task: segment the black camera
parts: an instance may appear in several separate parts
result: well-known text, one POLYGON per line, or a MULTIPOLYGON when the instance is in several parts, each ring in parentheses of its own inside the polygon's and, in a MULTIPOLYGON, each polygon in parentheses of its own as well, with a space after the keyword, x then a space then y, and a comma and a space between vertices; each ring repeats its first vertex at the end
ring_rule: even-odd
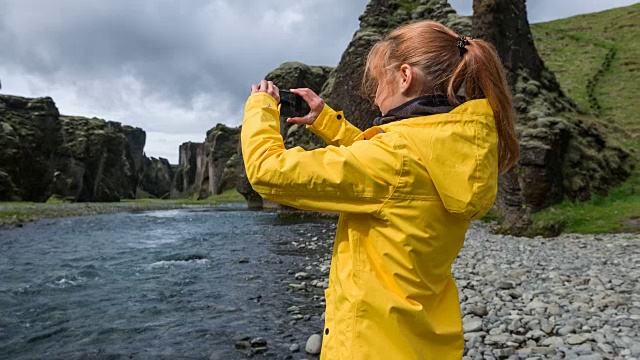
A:
POLYGON ((284 117, 302 117, 306 115, 310 112, 310 108, 306 102, 301 96, 286 90, 280 90, 280 115, 284 117))

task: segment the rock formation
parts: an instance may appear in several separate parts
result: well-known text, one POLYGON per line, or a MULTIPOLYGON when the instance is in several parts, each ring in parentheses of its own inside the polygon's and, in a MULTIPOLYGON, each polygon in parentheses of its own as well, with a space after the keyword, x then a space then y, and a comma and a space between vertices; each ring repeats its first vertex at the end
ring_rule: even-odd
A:
POLYGON ((198 165, 198 151, 203 152, 200 149, 204 147, 203 143, 186 142, 179 146, 179 160, 178 169, 175 173, 173 181, 171 197, 182 197, 189 196, 196 183, 196 176, 198 165))
POLYGON ((172 188, 172 184, 174 176, 174 171, 166 158, 152 158, 143 157, 143 170, 142 177, 140 182, 139 189, 156 198, 165 199, 170 197, 172 188))
POLYGON ((134 198, 142 172, 144 143, 146 135, 142 129, 124 126, 117 122, 79 117, 61 116, 51 98, 32 99, 14 96, 2 95, 0 99, 0 200, 46 201, 53 194, 72 201, 118 201, 123 198, 134 198))
POLYGON ((426 20, 438 21, 450 27, 455 31, 461 34, 468 34, 471 27, 471 20, 466 17, 458 16, 453 8, 444 0, 371 0, 366 8, 364 14, 360 16, 360 26, 344 53, 337 67, 332 73, 324 87, 321 95, 328 104, 335 109, 344 111, 347 119, 362 130, 369 128, 373 119, 380 115, 379 111, 361 92, 362 77, 367 56, 372 46, 392 30, 399 26, 413 21, 426 20))
POLYGON ((208 131, 206 140, 204 146, 198 156, 198 168, 196 185, 199 200, 214 195, 218 195, 227 190, 235 188, 238 180, 238 171, 240 166, 242 166, 242 161, 237 151, 240 132, 238 128, 230 128, 223 124, 218 124, 208 131))
POLYGON ((500 189, 497 202, 498 208, 505 217, 504 230, 513 233, 526 233, 530 224, 530 214, 551 205, 560 202, 566 197, 573 200, 586 200, 594 193, 605 194, 609 188, 619 183, 629 175, 634 165, 631 155, 619 147, 609 143, 604 132, 599 127, 596 119, 582 112, 575 103, 564 95, 553 73, 546 69, 536 50, 527 19, 525 0, 474 0, 473 36, 493 42, 506 68, 509 82, 513 90, 518 119, 517 128, 521 143, 521 159, 519 167, 500 178, 500 189))
POLYGON ((195 196, 199 199, 203 199, 213 195, 218 195, 227 190, 236 188, 238 181, 240 167, 243 167, 241 157, 238 153, 239 136, 240 132, 239 128, 230 128, 223 124, 218 124, 208 131, 204 143, 195 143, 191 142, 183 143, 180 147, 179 164, 173 182, 171 197, 180 197, 195 196))
POLYGON ((62 131, 63 145, 58 149, 56 156, 54 180, 54 193, 65 199, 83 202, 95 202, 118 201, 124 198, 132 199, 136 197, 136 192, 142 170, 143 152, 146 136, 142 129, 122 125, 118 122, 108 121, 96 118, 88 118, 73 116, 60 116, 62 131))
POLYGON ((55 154, 62 142, 61 127, 58 110, 50 97, 32 99, 6 95, 0 95, 0 201, 19 200, 40 202, 45 201, 51 196, 53 189, 51 185, 54 174, 54 164, 55 154))

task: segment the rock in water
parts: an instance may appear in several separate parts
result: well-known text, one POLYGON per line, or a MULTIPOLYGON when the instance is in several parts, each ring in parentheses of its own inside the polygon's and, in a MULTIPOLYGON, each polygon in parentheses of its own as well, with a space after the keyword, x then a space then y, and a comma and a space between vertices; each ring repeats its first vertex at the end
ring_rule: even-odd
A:
POLYGON ((322 337, 318 334, 312 334, 307 341, 305 348, 306 352, 312 355, 316 355, 320 354, 322 343, 322 337))

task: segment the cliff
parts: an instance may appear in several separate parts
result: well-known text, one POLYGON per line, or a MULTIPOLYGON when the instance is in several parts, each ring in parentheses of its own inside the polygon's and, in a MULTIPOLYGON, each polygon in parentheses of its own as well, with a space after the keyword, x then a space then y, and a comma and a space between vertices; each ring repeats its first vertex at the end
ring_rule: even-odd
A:
POLYGON ((375 43, 380 40, 388 33, 400 25, 419 20, 432 20, 440 22, 462 34, 468 34, 471 27, 471 20, 466 17, 458 16, 453 8, 444 0, 371 0, 367 6, 363 14, 359 17, 360 27, 355 33, 352 40, 343 54, 339 63, 324 86, 321 96, 332 108, 343 110, 346 118, 362 130, 369 128, 373 119, 380 115, 379 110, 361 93, 361 87, 367 55, 375 43))
POLYGON ((117 122, 71 116, 61 116, 51 97, 34 99, 0 94, 0 200, 16 200, 45 202, 52 194, 73 201, 118 201, 123 198, 135 198, 143 169, 145 133, 142 129, 123 125, 117 122))
POLYGON ((66 199, 84 202, 94 202, 117 201, 124 198, 135 198, 140 176, 142 171, 143 151, 146 135, 142 129, 124 126, 117 122, 107 121, 101 119, 72 116, 60 116, 63 142, 56 155, 54 182, 54 194, 66 199))
MULTIPOLYGON (((521 144, 521 161, 517 168, 501 177, 496 209, 504 218, 503 231, 518 234, 529 233, 533 213, 568 198, 574 200, 586 200, 594 194, 606 194, 609 188, 618 184, 629 176, 635 164, 631 154, 609 140, 601 121, 576 106, 575 102, 565 95, 553 73, 546 68, 535 47, 527 19, 524 0, 474 0, 474 19, 458 16, 445 0, 371 0, 360 19, 360 26, 335 69, 329 73, 320 95, 333 108, 343 110, 352 123, 362 129, 368 128, 379 112, 360 92, 366 57, 373 44, 399 25, 420 20, 433 20, 443 23, 459 33, 487 40, 494 44, 506 68, 517 113, 517 129, 521 144)), ((302 127, 295 126, 282 126, 286 147, 301 146, 308 150, 326 145, 302 127)), ((283 66, 266 76, 282 88, 308 86, 299 74, 303 66, 297 62, 295 66, 283 66)), ((320 88, 316 80, 314 90, 320 88)))
POLYGON ((54 174, 54 163, 56 151, 62 144, 61 124, 58 111, 52 99, 47 97, 34 99, 5 95, 0 95, 0 201, 15 201, 19 200, 39 202, 46 201, 51 195, 53 191, 52 182, 54 174))
POLYGON ((239 173, 242 163, 241 156, 238 151, 240 128, 230 128, 223 124, 218 124, 208 131, 204 143, 187 142, 182 144, 179 149, 179 163, 173 182, 171 197, 183 197, 194 196, 202 200, 212 195, 218 195, 227 190, 236 188, 239 178, 239 173))
POLYGON ((598 119, 586 113, 564 94, 554 74, 546 68, 536 49, 527 18, 525 2, 504 0, 474 0, 473 32, 476 37, 490 41, 494 44, 504 64, 513 93, 517 116, 517 129, 521 146, 521 161, 516 169, 501 177, 497 205, 498 210, 505 218, 502 230, 513 233, 528 233, 531 222, 531 214, 568 198, 572 200, 587 200, 594 194, 606 195, 608 189, 620 183, 629 176, 634 166, 634 160, 629 152, 610 142, 598 119))

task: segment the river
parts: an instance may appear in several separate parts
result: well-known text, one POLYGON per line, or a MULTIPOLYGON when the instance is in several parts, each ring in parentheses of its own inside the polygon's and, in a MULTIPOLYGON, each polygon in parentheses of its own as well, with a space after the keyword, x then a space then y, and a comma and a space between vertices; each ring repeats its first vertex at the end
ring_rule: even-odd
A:
MULTIPOLYGON (((334 227, 324 223, 280 223, 275 213, 248 211, 240 204, 226 204, 211 208, 100 215, 36 221, 21 228, 0 231, 0 359, 242 359, 247 357, 234 347, 239 340, 261 337, 267 340, 267 351, 254 356, 282 359, 316 358, 304 353, 304 344, 309 335, 322 331, 322 286, 301 289, 290 286, 303 261, 327 260, 334 227), (314 236, 324 246, 307 248, 297 246, 296 241, 314 236), (293 317, 287 309, 294 305, 303 309, 293 317), (301 345, 300 352, 293 353, 289 348, 294 343, 301 345)), ((321 279, 324 275, 308 268, 309 276, 321 279)))

